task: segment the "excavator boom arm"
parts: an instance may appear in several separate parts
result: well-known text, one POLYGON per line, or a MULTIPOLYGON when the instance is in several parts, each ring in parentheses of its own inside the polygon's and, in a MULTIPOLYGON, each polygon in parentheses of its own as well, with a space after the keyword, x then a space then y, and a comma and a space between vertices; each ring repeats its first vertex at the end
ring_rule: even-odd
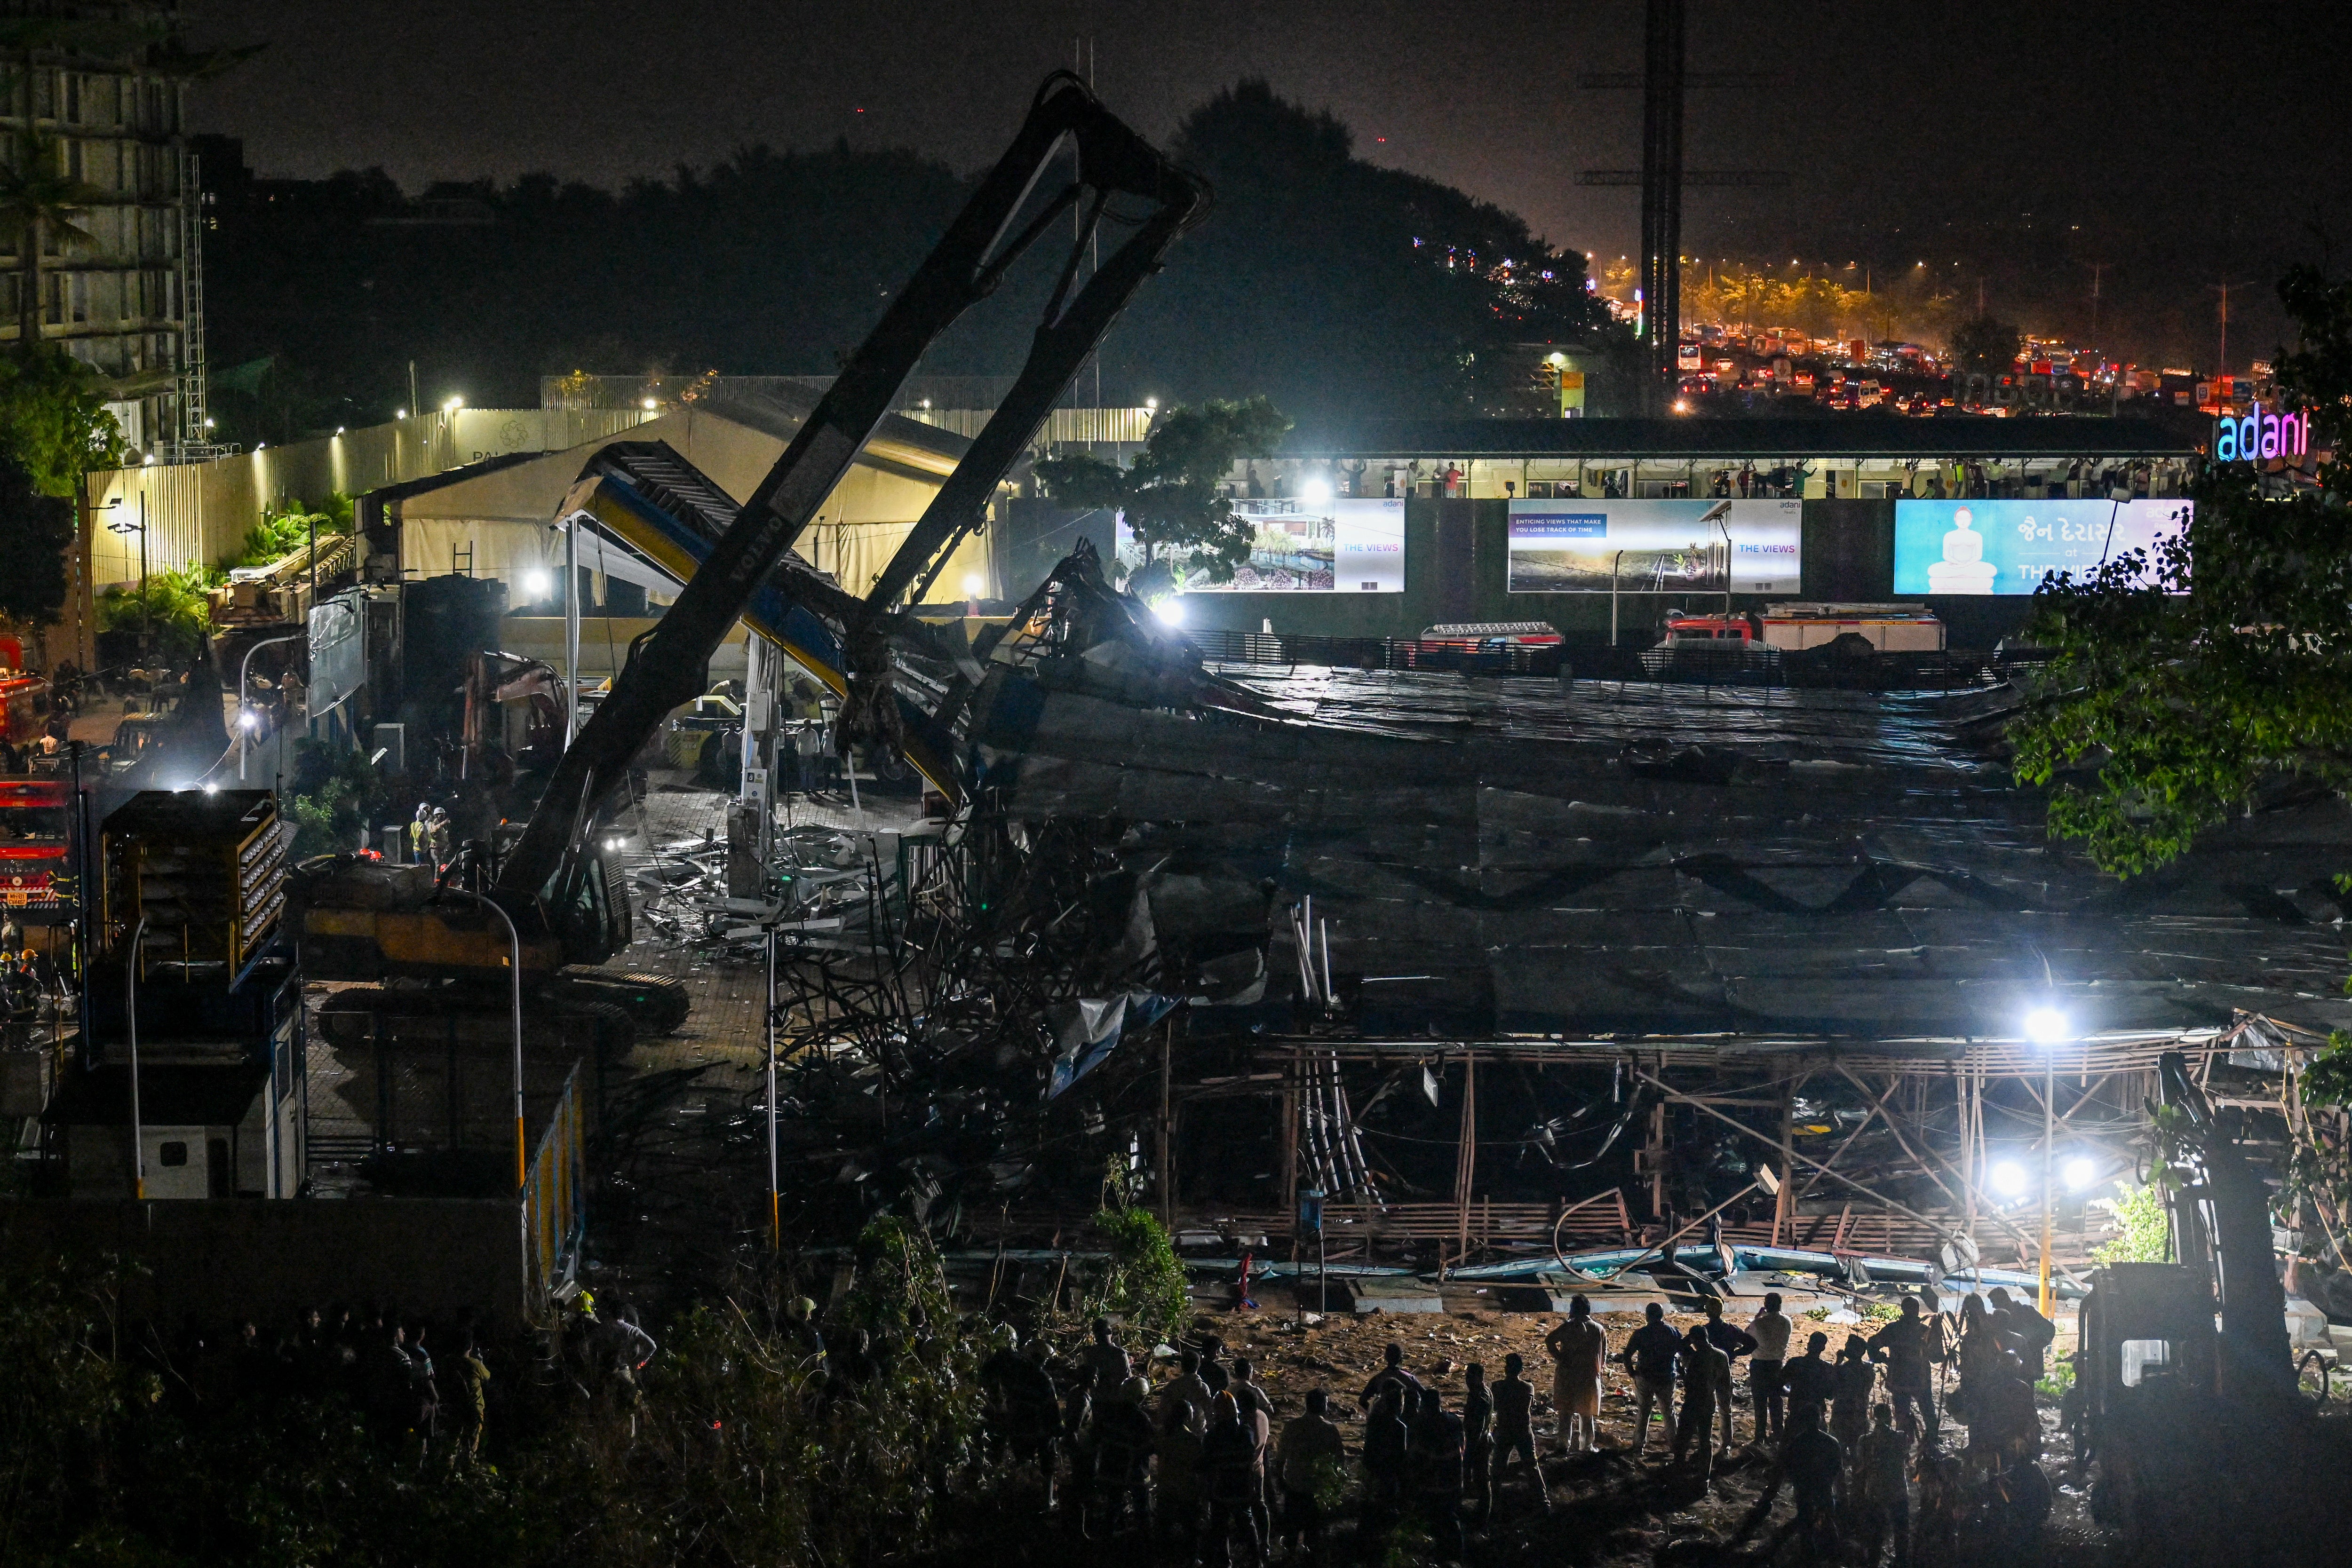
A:
MULTIPOLYGON (((559 896, 585 821, 644 742, 673 709, 698 695, 699 673, 762 582, 842 477, 925 352, 964 310, 993 289, 1012 260, 1049 225, 1038 221, 1015 233, 1013 226, 1066 139, 1076 142, 1078 186, 1094 191, 1096 213, 1112 193, 1152 203, 1143 228, 1162 248, 1205 208, 1207 191, 1108 112, 1076 77, 1058 71, 1045 83, 1013 142, 750 497, 561 760, 525 831, 500 871, 498 890, 509 902, 530 901, 554 883, 559 896)), ((1105 267, 1066 311, 1060 309, 1070 275, 1055 293, 1055 319, 1040 330, 1038 352, 1068 363, 1055 392, 1075 373, 1071 340, 1084 330, 1096 341, 1150 267, 1136 265, 1131 240, 1117 267, 1105 267)), ((959 497, 990 493, 1021 449, 1001 439, 981 442, 948 482, 959 497)), ((891 565, 902 587, 920 569, 902 553, 891 565)), ((1033 389, 1051 368, 1024 372, 1018 386, 1033 389)), ((961 530, 945 522, 927 536, 940 540, 961 530)), ((1045 416, 1040 406, 1021 444, 1045 416)))

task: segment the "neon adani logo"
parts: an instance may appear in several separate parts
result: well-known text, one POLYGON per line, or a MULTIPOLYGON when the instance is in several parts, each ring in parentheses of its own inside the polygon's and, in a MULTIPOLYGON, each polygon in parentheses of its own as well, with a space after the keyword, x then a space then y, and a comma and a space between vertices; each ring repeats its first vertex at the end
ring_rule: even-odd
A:
POLYGON ((2299 456, 2307 453, 2308 415, 2266 412, 2258 402, 2244 417, 2222 415, 2215 421, 2211 457, 2216 462, 2252 461, 2299 456))

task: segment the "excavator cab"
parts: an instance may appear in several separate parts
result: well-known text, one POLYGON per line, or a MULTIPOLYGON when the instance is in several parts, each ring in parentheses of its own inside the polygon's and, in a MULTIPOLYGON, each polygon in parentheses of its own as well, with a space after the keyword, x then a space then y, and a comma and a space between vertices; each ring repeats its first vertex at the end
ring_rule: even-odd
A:
POLYGON ((566 962, 576 965, 600 965, 627 947, 634 938, 631 910, 623 874, 615 858, 598 845, 584 849, 569 869, 567 884, 551 914, 556 923, 566 962))

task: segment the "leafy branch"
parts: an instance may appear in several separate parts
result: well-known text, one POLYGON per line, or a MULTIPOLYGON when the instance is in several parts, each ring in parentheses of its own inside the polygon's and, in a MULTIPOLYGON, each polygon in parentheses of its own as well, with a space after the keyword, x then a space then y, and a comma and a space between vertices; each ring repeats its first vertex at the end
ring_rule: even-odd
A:
POLYGON ((1066 507, 1103 508, 1123 512, 1128 528, 1144 549, 1146 563, 1128 587, 1147 600, 1161 597, 1192 575, 1214 582, 1228 581, 1248 559, 1254 538, 1251 527, 1234 518, 1232 502, 1219 491, 1235 462, 1270 456, 1292 422, 1262 395, 1239 402, 1217 401, 1172 409, 1161 417, 1135 462, 1126 468, 1083 452, 1050 456, 1036 464, 1036 474, 1050 497, 1066 507))

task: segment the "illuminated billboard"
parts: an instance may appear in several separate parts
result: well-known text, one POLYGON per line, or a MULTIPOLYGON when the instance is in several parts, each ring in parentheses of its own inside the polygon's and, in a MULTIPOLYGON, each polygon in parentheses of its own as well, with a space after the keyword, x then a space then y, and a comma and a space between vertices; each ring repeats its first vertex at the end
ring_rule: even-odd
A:
POLYGON ((1730 590, 1742 592, 1798 592, 1801 574, 1801 505, 1798 500, 1610 500, 1511 501, 1508 518, 1507 591, 1516 593, 1577 592, 1724 591, 1727 547, 1730 590))
MULTIPOLYGON (((1181 592, 1402 592, 1404 588, 1404 502, 1400 498, 1337 498, 1318 502, 1286 499, 1255 499, 1234 502, 1234 516, 1252 528, 1252 552, 1229 581, 1213 582, 1177 569, 1181 592)), ((1144 550, 1121 515, 1115 520, 1116 548, 1119 565, 1130 575, 1144 565, 1144 550)))
POLYGON ((2191 507, 2187 500, 2024 499, 1904 500, 1896 502, 1894 591, 1899 594, 1951 595, 2031 595, 2049 571, 2084 576, 2105 560, 2137 549, 2152 559, 2157 540, 2183 529, 2191 507))

